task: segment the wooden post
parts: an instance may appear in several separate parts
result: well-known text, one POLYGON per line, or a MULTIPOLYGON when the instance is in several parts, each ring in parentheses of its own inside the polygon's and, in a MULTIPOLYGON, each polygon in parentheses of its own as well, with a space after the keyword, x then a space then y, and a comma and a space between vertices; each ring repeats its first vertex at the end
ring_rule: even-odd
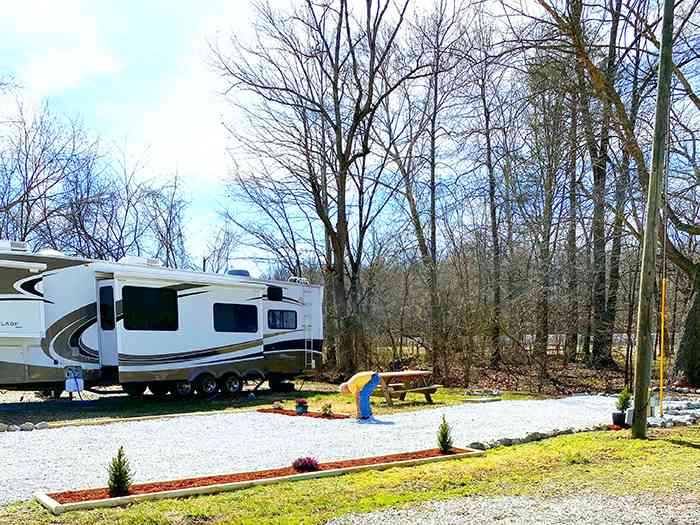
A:
POLYGON ((636 335, 637 352, 636 359, 634 389, 634 418, 632 428, 633 438, 645 439, 647 435, 647 411, 648 407, 652 349, 651 332, 651 310, 653 303, 655 266, 656 262, 657 218, 659 206, 659 197, 665 158, 665 146, 667 142, 671 76, 672 72, 672 45, 674 0, 665 0, 659 65, 655 123, 652 151, 652 165, 649 177, 640 278, 636 335))

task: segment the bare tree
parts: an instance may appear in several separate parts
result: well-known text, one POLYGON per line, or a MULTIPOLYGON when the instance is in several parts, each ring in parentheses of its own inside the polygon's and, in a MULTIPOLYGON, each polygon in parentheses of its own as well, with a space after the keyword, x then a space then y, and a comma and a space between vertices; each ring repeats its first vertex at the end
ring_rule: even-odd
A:
MULTIPOLYGON (((338 322, 337 358, 340 369, 346 372, 353 370, 353 323, 348 301, 351 296, 346 286, 346 265, 350 240, 348 200, 368 188, 364 184, 352 183, 353 173, 362 177, 368 172, 364 163, 370 152, 371 126, 381 102, 404 81, 423 73, 429 67, 421 62, 410 65, 390 86, 382 83, 381 74, 404 20, 408 2, 377 4, 370 2, 358 13, 351 12, 347 0, 341 0, 336 4, 316 4, 310 1, 288 13, 274 10, 269 4, 259 6, 256 23, 257 41, 248 46, 232 38, 233 55, 228 55, 218 47, 212 48, 216 66, 229 85, 228 91, 240 91, 256 101, 248 107, 248 114, 254 124, 265 128, 265 137, 258 136, 258 152, 261 144, 268 144, 268 157, 273 156, 278 168, 297 180, 299 187, 304 189, 329 238, 333 254, 332 269, 335 314, 338 322), (321 176, 324 169, 330 174, 324 187, 321 176)), ((356 260, 363 260, 359 250, 354 256, 356 260)))

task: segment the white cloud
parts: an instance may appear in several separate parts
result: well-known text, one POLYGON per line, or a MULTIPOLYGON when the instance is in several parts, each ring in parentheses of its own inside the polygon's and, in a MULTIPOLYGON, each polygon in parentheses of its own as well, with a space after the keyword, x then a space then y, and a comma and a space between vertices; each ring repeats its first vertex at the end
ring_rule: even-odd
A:
POLYGON ((95 5, 86 0, 64 0, 60 2, 48 0, 34 0, 19 2, 7 2, 3 5, 0 29, 3 33, 13 35, 24 50, 24 63, 18 67, 14 75, 16 79, 33 98, 40 99, 78 85, 84 80, 93 76, 115 74, 123 68, 120 60, 106 47, 94 9, 95 5))
POLYGON ((19 77, 23 83, 33 92, 41 96, 45 96, 55 93, 59 93, 69 88, 78 86, 83 80, 92 76, 113 74, 119 72, 122 67, 121 62, 105 49, 80 47, 73 48, 50 49, 44 52, 34 55, 20 72, 19 77))

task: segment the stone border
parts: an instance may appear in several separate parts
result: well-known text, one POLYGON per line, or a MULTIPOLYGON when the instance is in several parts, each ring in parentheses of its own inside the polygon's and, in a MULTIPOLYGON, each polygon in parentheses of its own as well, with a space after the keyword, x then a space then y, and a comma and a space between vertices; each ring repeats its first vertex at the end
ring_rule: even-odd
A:
POLYGON ((415 466, 429 463, 483 456, 485 451, 466 448, 467 452, 412 460, 406 460, 368 465, 355 466, 323 471, 312 472, 255 480, 218 484, 199 487, 195 487, 113 498, 80 502, 61 504, 44 492, 35 493, 34 498, 43 506, 53 514, 57 515, 67 512, 100 508, 116 507, 139 502, 154 500, 185 497, 219 493, 243 489, 255 486, 274 484, 284 482, 338 476, 350 473, 374 470, 385 470, 390 468, 415 466))
POLYGON ((501 401, 503 397, 480 397, 476 398, 468 398, 464 400, 464 402, 470 404, 468 403, 474 404, 485 403, 501 401))

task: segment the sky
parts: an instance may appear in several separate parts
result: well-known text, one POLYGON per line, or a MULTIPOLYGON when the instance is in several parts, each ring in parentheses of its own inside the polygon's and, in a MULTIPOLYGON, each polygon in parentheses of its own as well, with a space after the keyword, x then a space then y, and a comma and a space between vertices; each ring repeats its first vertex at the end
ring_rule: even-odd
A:
POLYGON ((10 75, 21 90, 22 97, 34 104, 47 99, 53 111, 80 117, 88 128, 105 142, 123 149, 146 164, 144 172, 148 178, 167 177, 177 173, 183 182, 190 205, 188 226, 191 252, 198 258, 207 239, 201 232, 215 229, 224 189, 223 183, 232 168, 226 148, 230 145, 221 121, 232 113, 222 93, 223 84, 209 65, 210 54, 207 42, 224 41, 233 33, 244 38, 252 32, 253 6, 248 0, 151 0, 147 1, 23 0, 3 3, 0 21, 0 75, 10 75))

